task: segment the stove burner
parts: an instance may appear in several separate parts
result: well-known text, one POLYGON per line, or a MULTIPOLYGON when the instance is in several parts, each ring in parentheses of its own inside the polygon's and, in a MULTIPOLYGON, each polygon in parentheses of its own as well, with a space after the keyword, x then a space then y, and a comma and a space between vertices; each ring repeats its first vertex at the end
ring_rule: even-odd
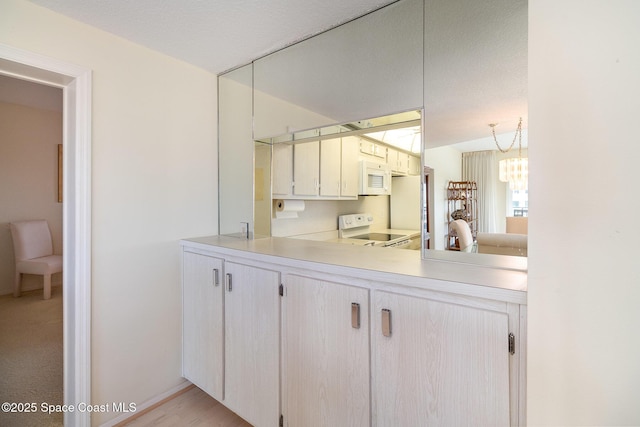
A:
POLYGON ((369 240, 385 242, 405 237, 404 235, 393 234, 381 233, 370 233, 351 237, 350 238, 356 239, 369 240))

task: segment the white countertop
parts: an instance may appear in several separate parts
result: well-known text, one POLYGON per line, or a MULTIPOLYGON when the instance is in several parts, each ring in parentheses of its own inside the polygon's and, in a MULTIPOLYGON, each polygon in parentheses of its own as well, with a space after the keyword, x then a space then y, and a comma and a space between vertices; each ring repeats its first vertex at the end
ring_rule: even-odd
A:
MULTIPOLYGON (((306 234, 301 235, 289 236, 289 238, 318 241, 322 241, 334 243, 340 243, 361 246, 371 242, 370 241, 348 238, 340 238, 338 229, 330 231, 306 234)), ((389 229, 372 229, 367 233, 373 233, 396 234, 405 236, 410 239, 419 238, 420 236, 420 230, 389 229)))
POLYGON ((514 257, 505 257, 496 264, 490 261, 495 260, 495 256, 481 254, 447 253, 443 250, 432 259, 421 259, 420 251, 377 247, 366 247, 311 240, 273 237, 250 240, 224 236, 209 236, 182 240, 181 245, 195 249, 210 250, 212 246, 219 252, 235 256, 247 257, 257 261, 269 262, 299 268, 318 268, 317 264, 330 265, 324 270, 335 274, 356 275, 365 279, 393 282, 412 287, 425 288, 495 299, 522 304, 526 304, 527 274, 521 267, 527 265, 514 257), (473 265, 461 261, 474 260, 473 265), (465 255, 477 257, 468 259, 465 255))

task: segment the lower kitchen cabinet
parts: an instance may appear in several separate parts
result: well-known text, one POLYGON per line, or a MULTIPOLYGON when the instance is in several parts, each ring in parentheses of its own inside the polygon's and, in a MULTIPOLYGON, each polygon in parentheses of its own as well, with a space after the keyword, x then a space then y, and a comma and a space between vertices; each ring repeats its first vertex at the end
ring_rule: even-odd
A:
POLYGON ((483 307, 477 301, 475 306, 465 306, 454 302, 446 302, 379 291, 374 293, 372 314, 373 424, 380 427, 387 426, 506 426, 510 424, 509 340, 508 317, 503 304, 483 307))
POLYGON ((275 271, 227 261, 225 265, 225 371, 224 404, 254 426, 278 426, 280 415, 280 297, 279 292, 280 274, 275 271))
POLYGON ((349 275, 334 274, 328 264, 317 264, 317 268, 298 268, 291 260, 274 256, 272 262, 263 254, 258 261, 242 256, 185 248, 183 258, 183 375, 254 426, 322 427, 327 426, 421 427, 426 426, 515 426, 525 424, 526 301, 510 293, 502 301, 495 291, 473 286, 449 293, 441 284, 456 286, 455 282, 431 281, 403 283, 403 275, 387 276, 380 281, 368 271, 348 270, 349 275))
POLYGON ((320 427, 327 426, 370 426, 369 351, 368 290, 338 283, 324 281, 297 275, 286 275, 284 279, 285 293, 283 300, 283 404, 284 420, 288 426, 320 427))
POLYGON ((184 251, 183 256, 183 376, 216 399, 221 400, 223 396, 223 296, 222 276, 223 272, 223 263, 222 259, 184 251))

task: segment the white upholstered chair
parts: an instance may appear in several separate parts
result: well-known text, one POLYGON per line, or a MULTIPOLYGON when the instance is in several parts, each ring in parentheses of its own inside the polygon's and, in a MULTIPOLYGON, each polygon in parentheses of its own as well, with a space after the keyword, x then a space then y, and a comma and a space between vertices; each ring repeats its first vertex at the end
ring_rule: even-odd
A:
POLYGON ((48 224, 46 220, 32 220, 9 223, 13 240, 15 260, 15 271, 14 296, 20 296, 21 278, 22 274, 43 275, 43 299, 49 299, 51 295, 51 275, 55 273, 62 272, 62 255, 53 255, 53 246, 51 234, 48 224))
POLYGON ((460 251, 471 251, 474 243, 472 233, 468 224, 465 220, 458 219, 450 222, 450 227, 456 234, 458 238, 459 245, 460 251))

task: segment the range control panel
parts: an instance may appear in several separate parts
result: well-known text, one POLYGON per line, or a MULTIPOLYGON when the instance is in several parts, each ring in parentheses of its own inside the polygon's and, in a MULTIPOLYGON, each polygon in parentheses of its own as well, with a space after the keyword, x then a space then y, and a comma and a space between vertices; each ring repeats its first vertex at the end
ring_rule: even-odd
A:
POLYGON ((360 214, 354 214, 342 215, 338 217, 338 226, 340 230, 344 230, 362 227, 370 226, 373 222, 373 215, 366 213, 360 214))

